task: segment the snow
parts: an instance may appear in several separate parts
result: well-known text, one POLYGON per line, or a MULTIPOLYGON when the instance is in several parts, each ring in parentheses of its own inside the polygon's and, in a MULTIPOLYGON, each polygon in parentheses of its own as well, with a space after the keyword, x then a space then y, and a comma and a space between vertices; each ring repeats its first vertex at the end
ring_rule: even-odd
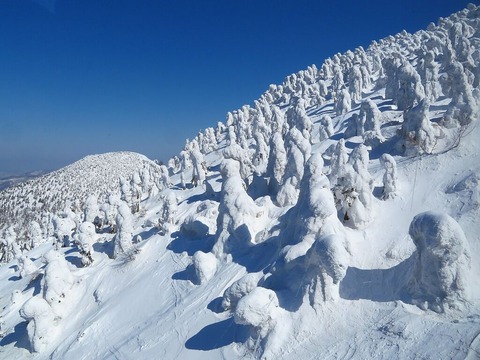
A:
POLYGON ((396 359, 432 358, 451 359, 478 358, 480 318, 480 243, 479 239, 480 187, 478 105, 479 9, 473 6, 413 35, 405 32, 375 42, 366 50, 360 48, 333 56, 322 64, 288 76, 281 85, 273 85, 251 106, 228 113, 226 123, 199 133, 168 166, 158 165, 135 153, 95 155, 54 173, 0 192, 0 233, 3 264, 0 270, 0 359, 104 359, 108 358, 163 359, 311 358, 396 359), (54 244, 53 218, 57 237, 76 240, 54 244))

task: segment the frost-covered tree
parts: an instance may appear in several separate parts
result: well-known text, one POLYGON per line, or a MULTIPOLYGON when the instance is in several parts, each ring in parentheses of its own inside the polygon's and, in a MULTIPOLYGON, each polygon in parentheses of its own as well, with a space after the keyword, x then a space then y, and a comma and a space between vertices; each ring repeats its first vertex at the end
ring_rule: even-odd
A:
POLYGON ((40 244, 44 242, 44 239, 42 231, 40 224, 36 221, 32 220, 29 224, 27 231, 27 235, 29 243, 30 243, 30 248, 34 248, 40 244))
POLYGON ((381 132, 380 125, 382 121, 382 115, 376 104, 372 100, 368 99, 366 101, 362 102, 361 106, 358 120, 359 124, 363 127, 361 135, 362 135, 364 139, 364 143, 369 146, 376 146, 385 141, 385 139, 381 132))
POLYGON ((278 192, 282 179, 284 175, 287 162, 287 155, 284 144, 282 136, 280 132, 274 132, 270 142, 270 151, 267 168, 267 176, 269 176, 269 188, 271 193, 274 198, 278 192))
POLYGON ((335 175, 336 183, 332 182, 337 208, 342 219, 349 225, 354 228, 362 228, 372 220, 372 216, 373 206, 372 208, 373 198, 372 194, 373 182, 371 176, 368 171, 367 167, 369 159, 368 155, 368 151, 364 145, 360 144, 352 152, 347 164, 343 165, 335 175))
POLYGON ((441 136, 440 129, 432 124, 429 119, 429 103, 424 99, 416 106, 404 112, 404 121, 403 121, 400 133, 401 137, 399 142, 401 149, 406 154, 420 154, 425 153, 429 154, 433 152, 438 138, 441 136))
POLYGON ((309 141, 303 137, 299 130, 295 127, 292 127, 287 135, 285 143, 287 154, 287 163, 280 188, 277 194, 276 201, 281 206, 288 206, 296 203, 298 196, 298 191, 300 182, 303 176, 305 164, 311 153, 311 146, 309 141))
POLYGON ((320 142, 325 140, 331 137, 334 133, 334 129, 332 119, 328 114, 323 114, 320 119, 319 132, 319 140, 320 142))
POLYGON ((86 266, 90 265, 93 261, 92 252, 93 254, 93 245, 96 241, 97 236, 95 230, 95 225, 90 222, 85 222, 81 224, 75 237, 76 243, 78 247, 80 252, 82 265, 86 266))
POLYGON ((362 96, 363 82, 362 73, 359 65, 355 65, 351 68, 349 76, 349 89, 351 97, 351 100, 356 103, 360 103, 362 96))
POLYGON ((221 199, 218 211, 216 239, 212 251, 218 258, 222 258, 227 254, 233 251, 241 251, 247 248, 251 244, 254 234, 254 224, 256 219, 259 214, 259 209, 253 200, 244 189, 242 180, 239 173, 240 167, 237 161, 230 159, 225 159, 221 164, 222 181, 221 199))
POLYGON ((27 255, 21 255, 18 259, 18 265, 19 273, 21 278, 25 278, 29 276, 33 276, 38 273, 38 268, 33 262, 27 255))
POLYGON ((224 148, 223 155, 224 159, 230 159, 234 160, 238 162, 240 167, 240 175, 245 187, 248 187, 255 168, 252 162, 252 158, 251 154, 249 150, 243 148, 237 144, 233 144, 224 148))
POLYGON ((452 218, 446 214, 435 212, 427 212, 416 215, 410 225, 409 233, 417 249, 415 263, 408 287, 416 304, 425 309, 429 308, 440 313, 445 310, 444 306, 456 307, 467 298, 468 275, 470 264, 470 258, 468 242, 460 225, 452 218))
POLYGON ((192 162, 193 171, 192 174, 192 184, 195 188, 198 184, 203 185, 205 181, 206 177, 206 166, 203 154, 200 151, 197 144, 195 142, 190 153, 190 158, 192 162))
POLYGON ((397 184, 397 168, 395 159, 389 154, 385 153, 380 158, 381 163, 385 169, 385 172, 383 178, 383 188, 382 199, 389 199, 394 198, 397 194, 398 185, 397 184))
POLYGON ((63 302, 74 283, 74 277, 71 272, 68 263, 63 255, 54 250, 49 250, 43 257, 46 264, 44 276, 42 280, 43 284, 43 297, 51 307, 56 315, 62 317, 64 314, 63 302))
POLYGON ((340 139, 335 146, 331 159, 330 171, 328 176, 330 181, 332 185, 336 184, 338 176, 344 172, 344 168, 348 161, 348 154, 346 148, 344 139, 340 139))
POLYGON ((445 114, 443 123, 447 127, 465 126, 471 123, 476 117, 478 113, 478 106, 473 96, 471 87, 468 83, 462 64, 458 62, 453 62, 446 70, 447 78, 442 82, 442 86, 444 94, 452 98, 445 114))
POLYGON ((160 229, 161 233, 166 234, 169 230, 169 224, 173 224, 178 207, 178 201, 175 194, 172 190, 168 190, 162 194, 162 207, 160 211, 160 216, 158 222, 158 226, 160 229))
POLYGON ((84 221, 94 223, 96 218, 99 214, 99 209, 97 197, 97 196, 93 194, 89 196, 85 202, 84 209, 84 221))
POLYGON ((188 152, 184 150, 180 152, 181 172, 181 185, 183 189, 186 189, 186 186, 187 172, 190 167, 191 163, 190 157, 188 152))
POLYGON ((351 108, 351 98, 349 93, 347 89, 343 89, 338 92, 338 94, 337 99, 335 103, 335 111, 337 116, 340 115, 344 114, 349 112, 351 108))
POLYGON ((70 217, 66 217, 63 214, 59 216, 54 216, 53 221, 54 231, 54 235, 56 239, 56 245, 57 249, 63 247, 70 246, 70 242, 74 231, 76 228, 76 224, 70 217))
POLYGON ((20 310, 20 316, 28 322, 27 328, 27 332, 32 352, 42 352, 47 346, 50 340, 55 316, 48 302, 39 296, 34 296, 25 303, 20 310))
POLYGON ((423 56, 422 63, 420 64, 420 68, 419 72, 425 92, 425 96, 427 100, 431 103, 436 101, 440 95, 439 70, 439 65, 435 61, 435 55, 433 51, 427 51, 423 56))
POLYGON ((137 251, 132 242, 133 238, 133 222, 131 210, 125 202, 121 202, 118 207, 117 214, 115 219, 117 231, 113 239, 114 245, 113 258, 117 258, 120 256, 125 256, 128 258, 132 258, 137 251))

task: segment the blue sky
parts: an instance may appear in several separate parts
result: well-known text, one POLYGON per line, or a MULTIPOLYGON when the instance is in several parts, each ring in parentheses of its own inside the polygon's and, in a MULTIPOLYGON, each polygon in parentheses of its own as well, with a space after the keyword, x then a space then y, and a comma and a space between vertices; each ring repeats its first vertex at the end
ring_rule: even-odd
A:
POLYGON ((281 83, 284 77, 313 63, 320 65, 325 58, 358 46, 367 47, 371 42, 405 29, 410 32, 424 28, 432 21, 465 7, 468 1, 449 0, 388 2, 384 1, 244 0, 109 0, 0 0, 0 169, 0 173, 60 168, 89 154, 123 150, 136 151, 157 159, 166 160, 180 151, 186 139, 194 137, 198 131, 225 119, 226 112, 251 103, 273 83, 281 83))

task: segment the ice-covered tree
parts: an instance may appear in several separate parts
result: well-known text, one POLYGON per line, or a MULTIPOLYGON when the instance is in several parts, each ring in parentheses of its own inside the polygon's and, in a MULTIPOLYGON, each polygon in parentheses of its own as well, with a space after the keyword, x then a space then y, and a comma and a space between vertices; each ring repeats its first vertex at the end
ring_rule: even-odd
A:
POLYGON ((30 248, 34 248, 40 244, 45 241, 43 235, 42 230, 40 225, 37 221, 33 220, 29 223, 29 225, 27 231, 27 235, 29 243, 30 243, 30 248))
POLYGON ((97 196, 93 194, 91 194, 87 199, 85 202, 84 207, 84 221, 94 223, 96 218, 99 214, 99 207, 98 203, 97 196))
POLYGON ((285 142, 287 154, 287 162, 281 185, 276 197, 277 203, 281 206, 288 206, 296 203, 298 195, 299 184, 303 176, 305 163, 311 154, 311 146, 309 141, 303 137, 303 136, 296 127, 292 127, 286 137, 285 142))
POLYGON ((133 222, 131 210, 125 202, 121 202, 118 207, 117 211, 118 211, 115 219, 117 231, 113 239, 114 245, 113 258, 117 258, 120 256, 125 256, 129 258, 133 257, 136 252, 137 251, 132 242, 133 238, 133 222))
POLYGON ((358 121, 363 127, 361 135, 363 136, 365 144, 372 147, 376 146, 385 141, 385 139, 381 132, 380 126, 383 118, 382 114, 375 103, 372 100, 368 99, 366 101, 362 102, 359 115, 358 121))
POLYGON ((203 154, 199 151, 198 145, 195 143, 190 153, 190 156, 192 163, 193 170, 192 175, 192 184, 195 188, 198 185, 203 185, 205 181, 206 177, 206 166, 203 154))
POLYGON ((33 276, 34 274, 38 273, 38 268, 33 262, 27 255, 21 255, 18 259, 18 263, 19 273, 21 278, 25 278, 29 276, 33 276))
POLYGON ((433 51, 427 51, 423 56, 422 63, 420 64, 420 68, 419 72, 425 91, 425 97, 430 103, 435 102, 440 95, 439 70, 439 65, 435 61, 435 55, 433 51))
POLYGON ((432 124, 429 119, 429 103, 424 99, 416 106, 404 112, 404 121, 403 121, 400 133, 401 137, 399 142, 401 149, 406 154, 420 154, 425 153, 429 154, 433 152, 438 138, 441 136, 440 129, 432 124))
POLYGON ((351 100, 356 103, 360 103, 362 96, 363 82, 362 73, 359 65, 355 65, 351 68, 349 76, 349 89, 351 97, 351 100))
POLYGON ((244 250, 251 244, 254 234, 253 226, 259 213, 259 209, 253 200, 244 189, 242 180, 239 173, 240 167, 237 161, 230 159, 225 159, 221 164, 222 181, 221 199, 218 211, 216 239, 212 252, 220 259, 233 251, 240 251, 244 250))
POLYGON ((385 170, 383 178, 383 188, 382 199, 389 199, 394 198, 397 194, 398 187, 397 182, 397 168, 395 159, 389 154, 386 153, 381 156, 380 160, 385 170))
POLYGON ((44 276, 42 280, 43 284, 43 297, 52 308, 55 314, 56 315, 62 317, 65 310, 62 303, 67 296, 73 285, 75 280, 70 270, 68 263, 63 255, 54 250, 50 250, 43 257, 46 264, 44 276))
POLYGON ((320 142, 325 140, 331 137, 334 133, 334 129, 332 119, 328 114, 323 114, 320 119, 319 132, 319 140, 320 142))
POLYGON ((42 352, 47 346, 51 338, 52 328, 54 325, 54 320, 55 316, 48 302, 39 296, 34 296, 25 303, 20 310, 20 316, 28 322, 27 329, 28 338, 33 352, 42 352))
POLYGON ((270 142, 270 151, 267 168, 267 174, 269 177, 269 188, 271 193, 273 197, 275 197, 279 189, 285 170, 287 162, 287 155, 284 144, 282 136, 280 132, 274 132, 270 142))
POLYGON ((86 266, 90 265, 93 261, 92 252, 93 254, 93 245, 96 241, 97 236, 95 230, 95 225, 90 222, 85 222, 80 225, 77 233, 75 237, 76 243, 78 247, 80 252, 82 265, 86 266))
POLYGON ((347 89, 343 89, 338 92, 337 99, 335 103, 335 111, 337 116, 340 115, 344 114, 350 111, 351 107, 351 98, 349 93, 347 89))
POLYGON ((426 212, 416 215, 410 225, 409 233, 417 249, 415 259, 415 263, 408 287, 416 304, 425 309, 429 308, 438 312, 443 312, 446 305, 450 307, 456 307, 464 301, 468 295, 467 293, 468 275, 470 264, 470 258, 468 242, 461 227, 453 218, 446 214, 435 212, 426 212))
POLYGON ((64 217, 60 216, 54 216, 53 220, 54 230, 54 235, 56 239, 56 246, 58 250, 61 247, 70 246, 71 237, 73 233, 76 228, 75 222, 69 217, 64 217))
POLYGON ((453 62, 446 70, 447 78, 442 82, 442 86, 444 94, 452 98, 445 114, 443 123, 447 127, 465 126, 471 123, 476 117, 478 113, 478 106, 472 94, 472 89, 467 80, 462 64, 458 62, 453 62))

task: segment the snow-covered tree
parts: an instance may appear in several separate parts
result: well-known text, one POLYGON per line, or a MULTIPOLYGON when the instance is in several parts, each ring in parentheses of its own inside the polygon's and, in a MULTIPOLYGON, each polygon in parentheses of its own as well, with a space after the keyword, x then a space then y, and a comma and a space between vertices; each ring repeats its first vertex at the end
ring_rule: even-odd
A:
POLYGON ((253 226, 259 213, 259 209, 253 200, 244 189, 242 180, 240 177, 240 167, 237 161, 230 159, 225 159, 221 164, 222 181, 221 199, 218 211, 217 224, 216 241, 212 251, 218 258, 222 258, 227 254, 233 251, 242 251, 251 244, 254 234, 253 226))
POLYGON ((32 276, 38 272, 38 268, 33 262, 27 255, 21 255, 18 259, 18 263, 19 273, 21 278, 25 278, 29 276, 32 276))
POLYGON ((273 197, 275 197, 279 189, 285 170, 287 162, 287 155, 281 133, 279 132, 274 132, 270 144, 270 151, 267 168, 267 174, 269 177, 269 188, 271 193, 273 197))
POLYGON ((344 114, 349 112, 351 108, 351 98, 349 93, 347 89, 343 89, 338 92, 338 94, 337 99, 335 103, 335 111, 337 116, 340 115, 344 114))
POLYGON ((93 194, 89 196, 85 202, 84 209, 84 221, 94 223, 96 218, 99 214, 99 209, 97 197, 97 196, 93 194))
POLYGON ((196 282, 199 284, 203 284, 207 282, 214 276, 217 269, 217 259, 214 254, 210 253, 205 253, 201 251, 194 252, 192 259, 192 264, 195 271, 196 282))
POLYGON ((455 307, 465 300, 468 281, 468 275, 470 264, 470 258, 468 242, 462 229, 458 223, 447 214, 435 212, 426 212, 416 215, 410 225, 409 233, 417 249, 414 267, 408 287, 416 304, 425 309, 429 308, 440 313, 444 311, 444 306, 455 307))
POLYGON ((113 239, 114 243, 114 247, 113 258, 117 258, 120 256, 125 256, 128 258, 132 258, 137 251, 132 242, 133 238, 133 222, 131 210, 125 202, 121 202, 118 207, 118 211, 115 219, 117 231, 113 239))
POLYGON ((351 68, 349 76, 349 89, 351 97, 351 100, 356 103, 360 103, 362 96, 363 82, 362 73, 359 65, 355 65, 351 68))
POLYGON ((401 149, 407 154, 420 154, 425 153, 429 154, 433 152, 438 138, 441 136, 440 129, 432 124, 429 119, 429 103, 424 99, 416 106, 404 112, 404 120, 401 128, 400 135, 401 135, 400 142, 401 149))
POLYGON ((64 314, 63 302, 74 283, 74 278, 71 272, 68 264, 64 256, 55 250, 49 250, 43 257, 46 264, 44 276, 42 280, 43 284, 43 297, 51 307, 56 315, 62 317, 64 314))
POLYGON ((95 230, 95 225, 90 222, 85 222, 81 224, 75 237, 76 242, 80 252, 82 265, 86 266, 90 265, 93 261, 92 252, 93 254, 93 245, 95 242, 97 236, 95 230))
POLYGON ((389 154, 385 153, 380 158, 381 163, 385 169, 385 172, 383 178, 383 188, 382 199, 389 199, 394 198, 397 194, 397 168, 395 159, 389 154))
POLYGON ((366 101, 362 102, 359 115, 358 122, 363 126, 362 133, 357 135, 362 135, 364 139, 364 144, 371 146, 376 146, 381 143, 386 141, 381 132, 380 125, 382 121, 382 115, 376 104, 372 100, 368 99, 366 101))
POLYGON ((205 181, 206 177, 206 166, 203 154, 200 151, 197 144, 195 143, 190 153, 190 158, 192 162, 193 169, 192 176, 192 184, 195 188, 198 184, 203 185, 205 181))
POLYGON ((20 316, 28 322, 27 328, 27 332, 32 352, 41 352, 46 348, 49 343, 54 324, 54 320, 55 316, 48 302, 39 296, 34 296, 25 303, 20 310, 20 316))

